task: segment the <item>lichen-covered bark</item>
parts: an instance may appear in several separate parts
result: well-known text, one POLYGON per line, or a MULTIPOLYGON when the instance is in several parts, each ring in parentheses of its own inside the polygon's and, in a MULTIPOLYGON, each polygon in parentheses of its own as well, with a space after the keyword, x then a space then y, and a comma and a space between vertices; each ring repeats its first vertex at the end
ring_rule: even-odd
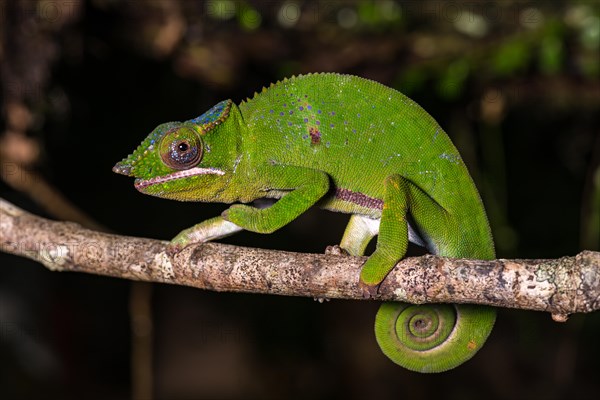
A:
MULTIPOLYGON (((168 253, 168 242, 107 234, 85 229, 73 223, 55 222, 32 215, 0 199, 0 250, 37 260, 51 270, 85 272, 135 280, 170 283, 218 291, 246 292, 329 298, 362 299, 362 291, 358 284, 360 267, 366 258, 337 255, 307 254, 239 247, 215 243, 192 245, 175 254, 168 253)), ((470 303, 550 312, 557 321, 566 320, 568 314, 600 310, 600 252, 585 251, 575 256, 552 260, 494 260, 490 261, 453 259, 428 255, 402 260, 381 285, 378 299, 416 303, 470 303)))

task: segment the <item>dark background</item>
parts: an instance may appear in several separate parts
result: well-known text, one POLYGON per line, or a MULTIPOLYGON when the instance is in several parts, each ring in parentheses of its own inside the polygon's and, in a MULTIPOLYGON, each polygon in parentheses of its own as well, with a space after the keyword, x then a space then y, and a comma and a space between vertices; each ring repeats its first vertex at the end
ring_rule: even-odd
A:
MULTIPOLYGON (((600 14, 597 1, 520 2, 346 1, 150 1, 82 0, 60 1, 0 1, 2 110, 0 152, 3 171, 0 196, 36 214, 63 220, 61 212, 27 190, 41 181, 49 183, 99 224, 119 234, 168 239, 183 229, 224 210, 226 205, 173 202, 141 195, 134 190, 132 180, 110 172, 114 163, 130 153, 158 123, 197 117, 220 100, 231 98, 237 103, 270 83, 294 74, 327 71, 361 75, 402 91, 423 106, 448 132, 469 167, 485 202, 500 258, 554 258, 575 254, 583 249, 598 250, 600 127, 600 14), (15 165, 35 175, 14 176, 15 165)), ((0 397, 5 398, 124 398, 152 396, 163 399, 227 398, 369 398, 528 399, 597 398, 600 387, 600 313, 572 316, 566 324, 554 323, 547 313, 500 309, 497 324, 485 347, 471 361, 450 372, 434 375, 415 374, 393 364, 378 349, 372 332, 377 303, 334 300, 323 304, 304 298, 218 293, 157 284, 147 285, 91 275, 50 272, 37 263, 0 252, 0 397), (152 378, 143 381, 144 357, 151 357, 152 378)), ((340 240, 348 216, 313 210, 269 237, 245 232, 222 241, 239 245, 317 253, 340 240)))

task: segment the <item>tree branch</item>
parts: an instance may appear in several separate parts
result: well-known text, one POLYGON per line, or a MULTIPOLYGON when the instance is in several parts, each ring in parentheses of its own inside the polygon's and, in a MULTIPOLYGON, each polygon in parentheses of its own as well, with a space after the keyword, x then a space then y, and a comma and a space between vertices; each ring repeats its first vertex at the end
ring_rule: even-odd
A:
MULTIPOLYGON (((85 229, 73 223, 51 221, 28 213, 0 198, 0 250, 35 260, 52 270, 84 272, 135 280, 176 284, 217 291, 245 292, 326 298, 361 299, 362 293, 358 283, 360 267, 367 257, 297 253, 240 247, 216 243, 190 245, 173 256, 167 252, 169 242, 108 234, 85 229)), ((575 256, 542 260, 494 260, 490 261, 453 259, 429 255, 401 260, 381 285, 378 300, 402 301, 416 304, 429 303, 470 303, 550 312, 555 320, 564 322, 569 314, 590 312, 600 309, 600 252, 585 251, 575 256)))

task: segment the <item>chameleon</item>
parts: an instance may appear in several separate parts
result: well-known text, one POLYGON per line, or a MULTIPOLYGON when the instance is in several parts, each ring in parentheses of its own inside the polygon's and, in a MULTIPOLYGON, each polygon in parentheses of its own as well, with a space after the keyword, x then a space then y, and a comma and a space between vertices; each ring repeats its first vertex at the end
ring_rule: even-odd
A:
MULTIPOLYGON (((495 255, 493 240, 482 200, 459 153, 443 129, 423 108, 400 92, 377 82, 356 76, 332 73, 313 73, 283 79, 236 105, 232 100, 221 101, 200 116, 183 122, 168 122, 157 126, 131 154, 113 167, 114 172, 135 178, 135 188, 145 194, 181 201, 216 202, 233 204, 220 215, 185 229, 172 240, 171 245, 180 248, 192 243, 216 240, 243 230, 266 234, 277 230, 291 222, 314 205, 351 216, 338 248, 351 255, 363 255, 369 242, 377 235, 375 249, 360 269, 359 283, 367 295, 376 297, 378 287, 397 262, 405 256, 409 241, 424 247, 433 254, 458 258, 493 259, 495 255), (270 207, 257 207, 247 204, 262 198, 274 199, 270 207)), ((495 323, 495 309, 486 306, 463 304, 431 304, 415 305, 397 302, 383 302, 375 318, 375 337, 383 353, 397 364, 410 370, 425 373, 442 372, 456 367, 471 358, 484 344, 495 323)))

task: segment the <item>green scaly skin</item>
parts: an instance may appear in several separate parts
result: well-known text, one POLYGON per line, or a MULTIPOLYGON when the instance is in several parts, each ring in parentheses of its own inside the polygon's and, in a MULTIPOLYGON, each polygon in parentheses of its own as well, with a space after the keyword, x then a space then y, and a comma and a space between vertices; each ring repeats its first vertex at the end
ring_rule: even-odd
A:
MULTIPOLYGON (((352 255, 361 255, 372 238, 378 234, 376 249, 361 269, 360 282, 368 295, 375 294, 379 284, 405 254, 409 240, 425 246, 431 252, 442 256, 483 259, 495 259, 493 242, 482 202, 462 159, 445 132, 420 106, 399 92, 372 81, 353 76, 334 74, 310 74, 281 81, 237 106, 231 100, 223 101, 201 116, 189 121, 168 123, 158 126, 132 154, 114 167, 115 172, 135 177, 136 188, 146 194, 183 201, 246 203, 266 197, 279 199, 271 207, 263 209, 241 204, 233 205, 220 216, 205 221, 180 233, 173 241, 174 247, 221 238, 242 230, 270 233, 288 224, 315 204, 329 210, 353 214, 340 245, 352 255)), ((384 303, 377 314, 375 328, 377 340, 384 353, 399 365, 418 372, 441 372, 455 367, 472 357, 485 341, 494 324, 495 311, 488 307, 465 305, 412 305, 397 303, 384 303)))

